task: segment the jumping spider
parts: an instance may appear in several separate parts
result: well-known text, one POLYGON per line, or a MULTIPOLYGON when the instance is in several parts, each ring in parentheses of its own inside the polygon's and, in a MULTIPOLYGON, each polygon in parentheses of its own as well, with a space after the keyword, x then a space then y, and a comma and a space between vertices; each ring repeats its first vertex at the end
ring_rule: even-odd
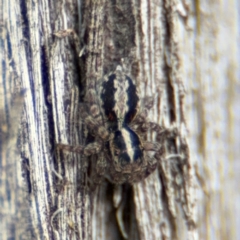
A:
POLYGON ((74 146, 62 144, 58 144, 58 148, 65 150, 82 154, 85 156, 91 156, 96 155, 96 170, 92 178, 96 180, 100 177, 105 176, 112 182, 117 184, 121 184, 125 182, 129 183, 133 183, 145 178, 156 169, 157 163, 163 154, 163 141, 167 135, 172 134, 173 131, 169 131, 152 122, 147 121, 147 110, 151 108, 153 104, 153 99, 149 96, 140 103, 136 87, 131 78, 125 74, 122 66, 117 66, 116 70, 100 81, 101 86, 95 87, 95 81, 90 79, 89 89, 86 95, 86 106, 82 113, 83 118, 89 134, 94 137, 94 141, 89 143, 85 146, 74 146), (148 131, 156 131, 156 143, 145 141, 146 137, 148 131), (148 151, 155 152, 154 156, 149 156, 148 151), (140 112, 140 105, 143 106, 140 112))

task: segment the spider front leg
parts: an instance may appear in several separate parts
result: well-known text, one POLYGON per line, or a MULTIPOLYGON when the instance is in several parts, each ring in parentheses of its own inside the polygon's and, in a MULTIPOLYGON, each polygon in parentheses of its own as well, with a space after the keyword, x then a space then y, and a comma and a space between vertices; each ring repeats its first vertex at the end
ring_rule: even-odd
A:
POLYGON ((91 169, 92 169, 92 171, 89 179, 93 186, 94 185, 99 185, 99 184, 103 179, 103 177, 106 177, 106 170, 108 166, 107 164, 106 157, 103 150, 97 156, 93 156, 92 163, 93 165, 91 169))
POLYGON ((64 144, 57 144, 57 148, 66 151, 82 154, 83 156, 91 158, 92 159, 88 159, 92 162, 91 167, 91 172, 90 177, 87 177, 88 181, 92 187, 96 184, 100 184, 98 183, 101 182, 102 178, 105 174, 106 166, 107 168, 107 163, 106 159, 104 155, 104 151, 102 151, 103 145, 102 141, 100 140, 101 141, 97 141, 87 144, 86 146, 78 145, 76 146, 64 144))
POLYGON ((170 129, 161 126, 157 123, 152 122, 148 122, 147 120, 138 125, 133 125, 135 126, 134 131, 136 132, 144 137, 146 137, 148 132, 152 133, 155 132, 156 134, 156 138, 155 142, 157 143, 150 142, 148 143, 155 144, 155 146, 161 146, 163 147, 165 139, 169 138, 171 135, 171 137, 175 137, 179 134, 177 134, 177 129, 175 128, 168 128, 170 129))
POLYGON ((95 141, 97 142, 90 143, 85 146, 79 145, 73 146, 75 145, 61 144, 57 144, 57 148, 66 151, 82 154, 86 156, 94 155, 95 154, 99 153, 102 147, 102 144, 103 143, 95 141))
POLYGON ((160 136, 166 135, 170 133, 171 132, 176 132, 176 130, 174 129, 168 129, 159 125, 158 123, 155 123, 148 120, 148 111, 153 107, 154 103, 154 97, 150 96, 146 97, 144 97, 141 102, 142 107, 140 112, 138 112, 138 113, 131 124, 132 127, 133 125, 133 129, 140 133, 145 133, 149 131, 153 131, 157 133, 158 138, 162 138, 160 136), (135 129, 134 126, 137 126, 135 129))
POLYGON ((155 157, 156 153, 160 151, 161 147, 160 144, 151 142, 145 142, 143 143, 143 147, 145 154, 144 158, 145 162, 145 170, 143 172, 143 176, 141 177, 145 178, 148 177, 151 173, 155 171, 158 165, 158 161, 155 157), (151 156, 146 152, 150 151, 157 152, 152 156, 151 156))
POLYGON ((88 106, 88 110, 86 109, 81 109, 83 110, 82 117, 86 126, 90 132, 94 137, 98 137, 104 141, 106 141, 109 139, 109 135, 110 135, 107 129, 105 127, 102 118, 99 108, 97 104, 92 104, 94 105, 88 106))
POLYGON ((170 139, 176 138, 177 134, 177 132, 172 130, 173 129, 165 129, 159 126, 158 124, 154 123, 150 123, 148 127, 147 128, 148 132, 150 130, 155 130, 157 133, 157 140, 156 142, 146 141, 143 143, 143 148, 145 152, 145 158, 146 166, 147 166, 145 170, 144 175, 146 177, 152 173, 155 170, 160 163, 161 166, 161 161, 169 159, 183 157, 179 154, 173 154, 166 156, 165 155, 166 150, 165 149, 166 145, 165 141, 167 141, 170 139), (154 152, 154 154, 150 156, 147 152, 154 152))
POLYGON ((153 107, 154 99, 153 97, 147 97, 143 98, 141 102, 142 108, 140 112, 139 111, 133 121, 133 124, 141 124, 147 121, 147 119, 148 111, 153 107))
POLYGON ((164 146, 163 149, 163 154, 155 154, 155 158, 157 159, 159 168, 158 167, 161 178, 164 185, 169 209, 172 215, 172 216, 176 216, 176 207, 175 202, 178 201, 182 204, 186 218, 187 220, 189 215, 189 210, 187 206, 191 205, 188 201, 189 197, 188 186, 189 188, 189 170, 189 151, 187 143, 185 139, 181 137, 178 132, 169 132, 163 139, 164 146))

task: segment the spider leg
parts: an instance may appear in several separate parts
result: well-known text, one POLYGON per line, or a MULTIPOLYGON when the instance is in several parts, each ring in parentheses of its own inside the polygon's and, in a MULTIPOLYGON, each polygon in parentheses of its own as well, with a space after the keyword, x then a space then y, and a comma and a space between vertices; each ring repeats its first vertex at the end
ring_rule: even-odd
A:
MULTIPOLYGON (((147 131, 152 130, 156 131, 157 135, 156 140, 158 141, 154 142, 148 141, 143 142, 143 147, 145 151, 150 151, 155 152, 153 156, 148 156, 150 155, 146 154, 146 158, 148 166, 146 170, 146 174, 151 173, 156 167, 158 162, 160 162, 164 159, 165 161, 167 160, 172 161, 172 159, 182 159, 183 157, 181 154, 177 153, 172 153, 169 154, 165 157, 166 148, 168 148, 169 151, 172 144, 172 141, 175 141, 175 138, 179 135, 176 129, 168 129, 160 127, 158 124, 149 122, 147 127, 147 131)), ((177 149, 172 149, 174 151, 173 152, 177 149)))
POLYGON ((96 137, 100 137, 103 140, 108 140, 109 136, 109 133, 107 129, 105 128, 104 123, 102 119, 101 113, 97 104, 93 104, 90 107, 89 104, 85 105, 85 109, 81 109, 82 111, 82 116, 81 116, 84 120, 84 122, 89 130, 90 130, 91 134, 96 137))
POLYGON ((96 171, 98 175, 103 176, 105 173, 105 171, 107 167, 107 163, 106 158, 103 152, 101 152, 98 156, 97 162, 96 165, 96 171))
POLYGON ((149 131, 153 131, 156 132, 157 136, 157 140, 162 139, 160 138, 165 137, 173 133, 176 135, 176 128, 169 129, 159 125, 159 124, 154 122, 148 121, 147 115, 148 117, 148 111, 153 107, 154 103, 154 96, 150 96, 143 98, 141 105, 143 106, 142 109, 136 116, 131 124, 134 130, 141 133, 145 133, 149 131), (134 128, 135 124, 137 127, 138 128, 134 128))
POLYGON ((161 149, 161 145, 160 144, 156 142, 147 141, 143 143, 143 147, 145 151, 154 151, 156 152, 160 150, 161 149))
POLYGON ((88 156, 99 153, 102 147, 102 143, 100 142, 92 142, 94 143, 90 143, 85 146, 79 145, 74 146, 74 145, 61 144, 57 144, 57 148, 66 151, 78 153, 82 154, 86 156, 88 156))
POLYGON ((62 150, 65 151, 73 152, 81 154, 86 157, 89 157, 89 161, 91 159, 92 164, 91 170, 91 174, 90 175, 86 174, 86 178, 89 185, 90 189, 94 190, 96 186, 97 183, 97 185, 102 181, 104 174, 105 176, 105 171, 107 167, 107 163, 106 159, 102 150, 102 142, 98 142, 96 141, 91 143, 90 143, 85 146, 81 145, 73 146, 74 145, 61 144, 57 144, 57 148, 62 150))
POLYGON ((153 107, 154 101, 154 97, 145 97, 142 101, 142 109, 136 116, 131 124, 131 127, 137 132, 145 134, 146 133, 149 131, 155 131, 158 137, 161 138, 160 136, 161 136, 164 134, 166 134, 167 130, 165 127, 162 127, 158 124, 154 122, 148 121, 147 115, 148 117, 148 111, 153 107))
POLYGON ((154 101, 154 97, 146 97, 142 99, 142 104, 141 102, 142 107, 141 111, 137 114, 132 123, 135 124, 142 124, 144 121, 145 123, 147 118, 148 112, 153 106, 154 101))
POLYGON ((99 152, 98 155, 96 155, 90 156, 89 160, 91 161, 89 175, 87 175, 87 182, 89 183, 90 189, 94 190, 96 187, 96 186, 100 184, 104 178, 103 177, 105 174, 107 166, 107 162, 103 152, 99 152))
POLYGON ((145 178, 151 174, 156 169, 158 165, 158 161, 157 160, 154 156, 150 156, 147 154, 145 155, 146 163, 147 164, 144 173, 143 171, 144 176, 143 177, 145 178))
POLYGON ((161 126, 157 123, 148 121, 146 121, 139 125, 138 125, 137 129, 134 130, 140 134, 145 134, 148 132, 155 132, 156 134, 156 141, 161 143, 165 140, 167 139, 171 139, 175 138, 180 135, 179 134, 177 128, 173 127, 172 128, 168 128, 161 126))

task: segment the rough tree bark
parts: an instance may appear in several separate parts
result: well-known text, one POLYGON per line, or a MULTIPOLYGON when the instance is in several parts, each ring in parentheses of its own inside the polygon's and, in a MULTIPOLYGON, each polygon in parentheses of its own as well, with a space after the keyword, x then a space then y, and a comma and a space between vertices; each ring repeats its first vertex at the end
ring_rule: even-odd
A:
MULTIPOLYGON (((11 1, 2 3, 1 38, 0 127, 0 239, 180 239, 239 239, 239 194, 238 190, 240 145, 239 112, 239 46, 237 42, 239 35, 237 17, 237 1, 219 3, 204 1, 191 2, 174 0, 138 1, 119 0, 113 1, 102 0, 68 1, 11 1), (174 153, 183 154, 181 145, 187 143, 189 147, 189 156, 174 170, 166 155, 159 165, 159 169, 144 180, 131 186, 126 184, 117 187, 105 180, 93 190, 86 185, 87 162, 79 154, 63 152, 55 149, 57 142, 75 145, 84 143, 80 107, 91 78, 98 79, 113 70, 123 60, 128 67, 129 75, 135 79, 141 97, 154 95, 154 108, 149 111, 149 119, 166 127, 176 126, 179 130, 182 138, 176 138, 174 153)), ((149 135, 149 140, 155 136, 149 135)))

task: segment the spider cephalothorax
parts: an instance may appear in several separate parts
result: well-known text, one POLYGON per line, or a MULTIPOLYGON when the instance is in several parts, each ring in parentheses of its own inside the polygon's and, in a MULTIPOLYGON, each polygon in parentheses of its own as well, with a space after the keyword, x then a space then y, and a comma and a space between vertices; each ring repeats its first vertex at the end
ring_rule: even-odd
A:
POLYGON ((135 85, 131 78, 125 74, 121 66, 117 66, 116 70, 101 80, 101 86, 97 89, 91 88, 86 95, 86 100, 87 108, 82 115, 87 129, 89 133, 95 140, 85 146, 73 146, 62 144, 57 145, 62 149, 74 152, 78 152, 87 156, 96 155, 96 160, 95 175, 99 176, 103 175, 115 183, 122 183, 126 182, 131 183, 138 181, 148 176, 157 167, 157 161, 154 156, 149 156, 148 151, 152 151, 160 155, 161 143, 153 143, 145 141, 146 132, 153 129, 159 136, 164 132, 162 128, 155 123, 151 123, 147 121, 146 114, 142 113, 152 106, 152 98, 147 98, 141 102, 135 85), (140 102, 143 105, 140 112, 140 102))

